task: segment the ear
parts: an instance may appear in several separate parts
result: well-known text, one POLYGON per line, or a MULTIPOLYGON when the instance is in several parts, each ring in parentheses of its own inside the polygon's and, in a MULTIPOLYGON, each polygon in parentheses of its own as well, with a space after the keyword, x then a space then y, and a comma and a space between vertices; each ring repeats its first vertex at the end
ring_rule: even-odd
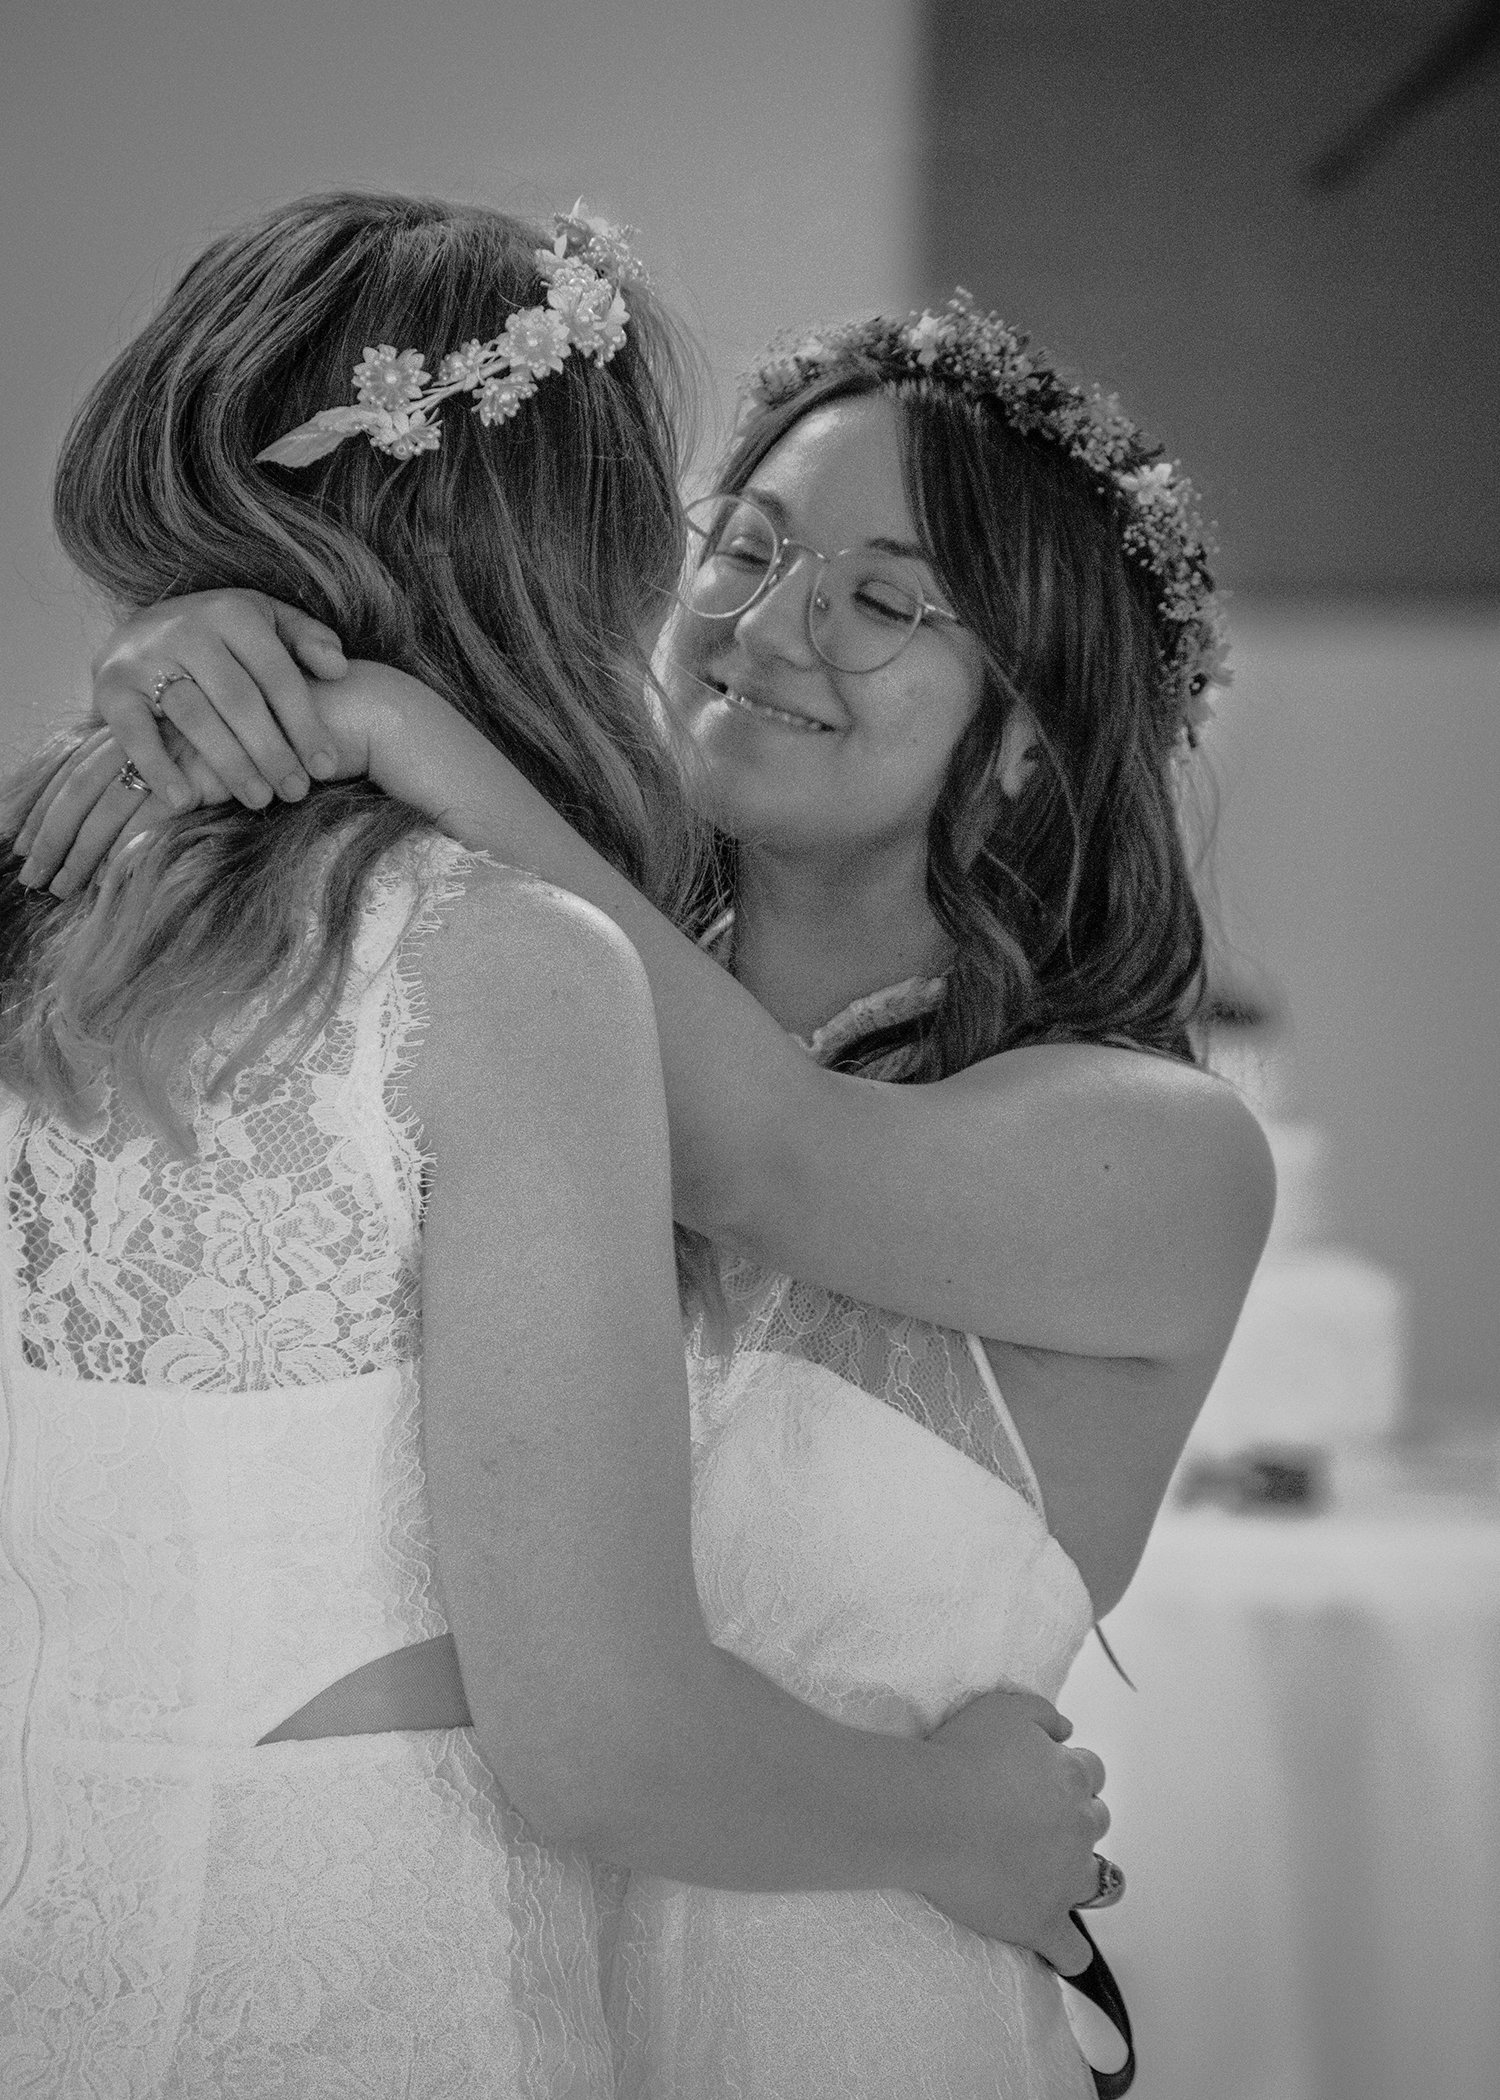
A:
POLYGON ((1013 706, 1004 728, 997 758, 995 776, 1002 794, 1009 800, 1017 800, 1029 782, 1036 768, 1035 750, 1039 735, 1035 719, 1026 703, 1018 700, 1013 706))

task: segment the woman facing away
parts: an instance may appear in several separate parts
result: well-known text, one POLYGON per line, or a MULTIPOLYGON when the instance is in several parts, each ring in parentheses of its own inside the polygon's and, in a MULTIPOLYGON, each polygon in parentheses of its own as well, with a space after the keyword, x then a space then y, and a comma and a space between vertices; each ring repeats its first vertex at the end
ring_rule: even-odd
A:
MULTIPOLYGON (((917 1889, 974 1931, 1038 1946, 1074 1969, 1087 1950, 1064 1913, 1095 1884, 1102 1770, 1043 1699, 1019 1690, 977 1699, 927 1740, 855 1726, 714 1643, 699 1606, 691 1551, 689 1411, 671 1245, 666 1111, 648 987, 630 947, 592 906, 471 855, 408 805, 354 778, 269 809, 182 808, 138 847, 128 875, 61 902, 9 878, 0 952, 4 1470, 0 2081, 7 2095, 609 2095, 614 2077, 598 1977, 601 1889, 583 1853, 704 1887, 917 1889), (474 1728, 434 1725, 366 1664, 452 1630, 474 1728), (353 1671, 365 1712, 319 1740, 277 1725, 353 1671)), ((121 609, 219 578, 295 602, 387 662, 462 743, 558 801, 630 896, 671 906, 683 827, 674 776, 643 695, 645 657, 680 565, 671 328, 613 239, 576 219, 547 237, 499 213, 337 194, 292 205, 213 244, 91 394, 63 447, 56 515, 73 559, 121 609), (358 363, 366 434, 295 469, 259 456, 343 395, 358 363), (434 385, 460 397, 440 419, 401 409, 418 367, 386 339, 452 348, 434 385)))
MULTIPOLYGON (((1202 997, 1202 930, 1178 819, 1179 775, 1219 661, 1212 593, 1185 486, 1118 413, 1070 388, 1001 324, 957 301, 943 313, 826 331, 771 360, 699 529, 665 678, 702 763, 734 914, 712 931, 716 968, 429 692, 363 663, 310 698, 264 604, 212 595, 135 619, 102 656, 95 702, 161 792, 180 792, 146 694, 247 799, 328 741, 472 845, 489 845, 595 902, 628 932, 650 978, 662 1044, 677 1216, 728 1249, 734 1348, 694 1350, 694 1523, 699 1591, 715 1638, 834 1715, 913 1733, 997 1677, 1055 1694, 1086 1631, 1122 1594, 1233 1325, 1268 1225, 1273 1189, 1264 1138, 1236 1096, 1193 1063, 1188 1036, 1202 997)), ((1085 2090, 1034 1958, 975 1938, 903 1895, 731 1893, 634 1876, 613 1984, 624 2091, 657 2096, 1061 2094, 1085 2090)), ((82 767, 28 830, 30 879, 47 880, 84 824, 59 886, 69 890, 142 799, 115 785, 116 745, 82 767)), ((314 671, 329 663, 285 609, 274 616, 314 671)))

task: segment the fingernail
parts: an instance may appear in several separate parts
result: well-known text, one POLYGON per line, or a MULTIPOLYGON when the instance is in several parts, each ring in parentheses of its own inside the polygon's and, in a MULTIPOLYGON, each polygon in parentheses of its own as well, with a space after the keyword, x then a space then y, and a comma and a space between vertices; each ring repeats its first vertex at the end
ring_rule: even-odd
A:
POLYGON ((264 809, 274 798, 274 791, 264 781, 258 780, 246 785, 242 792, 242 799, 249 806, 256 809, 264 809))
POLYGON ((18 875, 17 879, 21 886, 29 888, 36 886, 36 868, 34 862, 29 856, 23 863, 18 875))
POLYGON ((307 762, 309 772, 319 779, 329 779, 337 770, 337 759, 334 753, 328 751, 320 750, 312 753, 307 762))
POLYGON ((173 782, 164 792, 167 800, 172 808, 180 813, 188 811, 196 805, 192 789, 184 784, 173 782))
POLYGON ((310 789, 310 782, 306 774, 299 769, 282 777, 277 784, 277 792, 283 800, 295 801, 304 798, 310 789))

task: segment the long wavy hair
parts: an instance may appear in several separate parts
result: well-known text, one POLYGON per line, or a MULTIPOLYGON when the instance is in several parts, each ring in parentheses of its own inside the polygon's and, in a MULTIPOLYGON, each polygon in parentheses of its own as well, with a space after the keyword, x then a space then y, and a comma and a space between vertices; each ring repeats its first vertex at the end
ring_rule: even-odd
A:
MULTIPOLYGON (((430 356, 501 332, 508 314, 546 299, 534 252, 549 241, 539 228, 495 211, 390 195, 337 193, 296 201, 213 243, 92 390, 67 433, 55 479, 55 524, 64 549, 115 609, 224 585, 265 592, 329 623, 352 655, 378 659, 419 677, 480 728, 613 864, 670 913, 678 908, 693 865, 677 765, 646 698, 645 640, 666 603, 680 565, 679 457, 696 374, 684 339, 646 288, 630 285, 627 340, 607 366, 575 354, 509 422, 487 429, 459 403, 444 412, 441 449, 402 463, 355 439, 307 470, 255 464, 264 446, 320 409, 349 398, 351 369, 370 342, 417 346, 430 356)), ((77 1120, 99 1073, 183 1141, 170 1075, 214 1025, 274 984, 272 1010, 215 1084, 293 1026, 314 1033, 340 995, 365 878, 390 846, 428 820, 362 782, 315 786, 304 802, 252 812, 230 803, 173 817, 139 851, 131 878, 62 902, 21 890, 8 864, 0 932, 0 1078, 77 1120)), ((35 766, 11 785, 0 827, 13 839, 37 776, 35 766)))
MULTIPOLYGON (((949 603, 980 646, 984 665, 978 709, 956 744, 929 824, 926 883, 931 908, 954 947, 943 1000, 932 1014, 862 1036, 836 1063, 915 1081, 937 1079, 1023 1042, 1110 1040, 1193 1060, 1193 1027, 1205 1003, 1205 936, 1181 808, 1180 718, 1159 674, 1163 638, 1147 581, 1126 556, 1113 512, 1080 466, 1055 447, 1010 428, 993 402, 939 377, 893 376, 857 357, 818 376, 792 398, 752 411, 734 442, 716 485, 738 491, 802 416, 837 402, 881 393, 896 404, 908 501, 949 603), (999 782, 1001 743, 1015 707, 1024 703, 1036 723, 1033 764, 1018 797, 1006 796, 999 782)), ((704 916, 732 895, 734 851, 720 842, 715 892, 704 916)))

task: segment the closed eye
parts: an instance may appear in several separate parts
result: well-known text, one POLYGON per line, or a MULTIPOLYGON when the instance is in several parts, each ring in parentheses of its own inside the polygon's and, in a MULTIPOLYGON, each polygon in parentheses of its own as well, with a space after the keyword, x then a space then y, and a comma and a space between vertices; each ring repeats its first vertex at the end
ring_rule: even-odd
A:
POLYGON ((866 583, 855 594, 855 602, 860 612, 875 618, 897 624, 909 624, 922 603, 897 587, 883 586, 878 583, 866 583))

